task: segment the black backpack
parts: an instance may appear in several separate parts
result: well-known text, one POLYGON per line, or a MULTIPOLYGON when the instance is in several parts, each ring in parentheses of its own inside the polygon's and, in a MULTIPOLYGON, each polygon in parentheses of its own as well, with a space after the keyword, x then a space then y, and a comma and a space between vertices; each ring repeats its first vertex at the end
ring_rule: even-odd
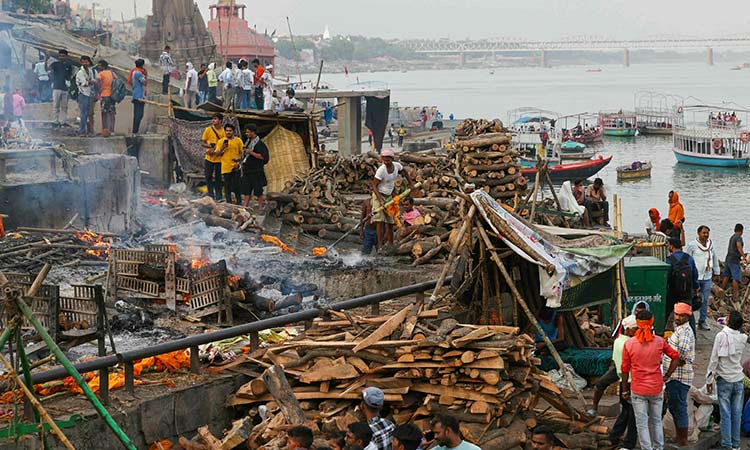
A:
POLYGON ((668 281, 669 291, 669 297, 675 301, 690 303, 693 295, 693 286, 692 269, 689 260, 689 254, 684 254, 679 260, 672 255, 668 256, 672 266, 670 278, 668 281))

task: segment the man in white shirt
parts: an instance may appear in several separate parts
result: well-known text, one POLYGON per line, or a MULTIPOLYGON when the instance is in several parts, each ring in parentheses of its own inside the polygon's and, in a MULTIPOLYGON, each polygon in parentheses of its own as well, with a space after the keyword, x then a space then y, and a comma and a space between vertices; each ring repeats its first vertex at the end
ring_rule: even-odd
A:
POLYGON ((383 208, 387 202, 391 201, 396 179, 402 172, 410 187, 412 182, 407 171, 403 171, 403 166, 399 163, 394 161, 395 153, 390 149, 384 149, 381 154, 382 165, 377 169, 373 182, 373 190, 371 201, 373 216, 372 221, 376 224, 376 228, 378 240, 378 249, 382 248, 384 242, 393 245, 393 226, 396 222, 397 211, 390 212, 383 208))
POLYGON ((281 100, 281 111, 300 112, 302 109, 299 100, 295 99, 295 92, 293 88, 288 88, 286 92, 286 96, 281 100))
POLYGON ((459 421, 454 417, 448 414, 439 414, 432 422, 431 426, 435 436, 435 440, 438 445, 432 448, 434 450, 481 450, 479 447, 463 439, 461 434, 459 421))
POLYGON ((88 119, 94 100, 94 90, 95 80, 93 72, 91 68, 92 62, 89 56, 84 55, 80 59, 81 66, 76 74, 75 80, 78 90, 78 95, 77 99, 79 104, 80 120, 79 135, 86 135, 94 131, 88 128, 88 119))
POLYGON ((175 64, 174 60, 171 55, 171 50, 170 46, 165 46, 164 50, 159 58, 159 65, 161 70, 163 74, 162 85, 162 94, 167 96, 171 74, 175 69, 175 64))
POLYGON ((709 238, 710 230, 708 226, 702 225, 698 227, 697 238, 692 241, 685 247, 684 252, 693 257, 698 271, 698 286, 702 299, 699 318, 698 329, 707 331, 711 328, 706 324, 709 300, 711 293, 713 275, 720 275, 720 270, 718 257, 711 239, 709 238))
POLYGON ((254 91, 254 75, 253 71, 249 69, 249 64, 245 61, 240 62, 240 85, 241 91, 240 91, 238 108, 242 110, 250 110, 252 105, 252 99, 254 91))
POLYGON ((729 315, 728 324, 716 335, 706 374, 706 381, 708 392, 712 393, 714 381, 717 386, 721 421, 721 447, 727 449, 740 449, 740 434, 742 418, 744 389, 743 385, 744 375, 742 365, 742 356, 748 337, 740 332, 744 321, 741 312, 732 310, 729 315))
POLYGON ((345 438, 345 443, 349 446, 357 446, 365 450, 377 450, 377 448, 372 441, 373 432, 367 422, 356 422, 348 425, 345 438))
POLYGON ((198 73, 191 62, 187 62, 186 65, 186 78, 184 92, 184 106, 188 108, 192 108, 197 99, 198 89, 198 73))
POLYGON ((228 108, 232 101, 235 95, 235 86, 233 65, 231 61, 227 61, 224 69, 221 73, 218 78, 223 85, 223 104, 224 108, 228 108))
POLYGON ((33 72, 37 76, 39 101, 42 102, 48 102, 51 98, 51 87, 49 75, 46 64, 44 55, 39 55, 39 62, 35 64, 33 72))
POLYGON ((269 64, 266 67, 264 72, 262 76, 263 96, 264 101, 263 105, 257 105, 258 109, 269 110, 273 110, 272 91, 273 93, 273 74, 272 76, 273 65, 269 64))

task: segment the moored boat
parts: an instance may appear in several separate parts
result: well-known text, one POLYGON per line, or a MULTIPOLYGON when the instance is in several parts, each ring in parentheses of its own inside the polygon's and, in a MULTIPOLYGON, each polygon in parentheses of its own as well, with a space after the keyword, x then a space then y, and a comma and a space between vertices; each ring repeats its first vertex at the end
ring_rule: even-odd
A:
POLYGON ((599 112, 599 125, 602 129, 604 135, 608 136, 625 137, 631 137, 636 136, 637 128, 637 118, 635 113, 627 112, 620 111, 613 113, 599 112))
MULTIPOLYGON (((564 181, 589 178, 597 173, 612 161, 612 156, 605 158, 601 156, 599 158, 586 161, 582 161, 569 163, 555 163, 552 161, 549 162, 549 174, 553 183, 563 183, 564 181)), ((536 166, 522 169, 522 174, 533 183, 536 173, 536 166)))
POLYGON ((673 95, 644 91, 640 91, 636 93, 634 98, 637 127, 640 134, 661 135, 671 135, 673 131, 674 125, 677 117, 681 112, 681 106, 684 102, 683 98, 673 95))
POLYGON ((591 159, 596 153, 596 149, 588 149, 586 145, 572 140, 569 140, 564 142, 560 145, 559 156, 561 160, 584 160, 591 159))
POLYGON ((642 161, 636 161, 631 164, 619 166, 616 169, 618 181, 627 180, 634 180, 646 178, 650 178, 651 174, 652 165, 650 161, 640 162, 642 161))
POLYGON ((558 122, 562 124, 561 131, 561 141, 573 141, 587 145, 597 143, 603 140, 602 128, 598 124, 598 115, 585 112, 560 117, 558 122))
POLYGON ((676 127, 673 136, 673 152, 678 162, 687 164, 711 167, 736 168, 745 168, 750 167, 750 131, 740 128, 741 121, 736 113, 750 114, 750 110, 742 108, 736 108, 732 114, 732 122, 737 126, 726 126, 724 119, 718 125, 712 113, 720 108, 704 105, 684 106, 685 120, 681 127, 676 127), (709 119, 705 120, 707 114, 709 119))

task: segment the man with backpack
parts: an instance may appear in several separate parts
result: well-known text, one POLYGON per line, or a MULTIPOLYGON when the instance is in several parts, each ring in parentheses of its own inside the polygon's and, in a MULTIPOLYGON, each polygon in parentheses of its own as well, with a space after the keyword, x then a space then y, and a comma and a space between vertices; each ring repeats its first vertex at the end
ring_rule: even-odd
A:
MULTIPOLYGON (((667 284, 667 299, 665 313, 665 317, 668 317, 673 311, 675 304, 681 302, 689 305, 693 305, 692 299, 697 295, 698 281, 698 271, 693 258, 688 254, 683 252, 681 240, 676 238, 670 238, 669 243, 670 254, 665 261, 669 264, 667 284)), ((695 335, 695 321, 692 313, 689 318, 690 327, 695 335)))

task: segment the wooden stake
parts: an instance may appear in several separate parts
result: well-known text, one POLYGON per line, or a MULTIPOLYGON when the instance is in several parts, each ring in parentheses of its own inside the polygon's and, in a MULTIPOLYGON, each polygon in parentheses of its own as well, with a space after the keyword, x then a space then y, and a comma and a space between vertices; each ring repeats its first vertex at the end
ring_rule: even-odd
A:
POLYGON ((460 246, 469 227, 476 210, 476 205, 472 204, 461 228, 457 236, 456 240, 442 269, 435 288, 427 304, 426 309, 430 309, 442 289, 442 285, 447 275, 447 273, 454 260, 460 246))
POLYGON ((10 375, 15 379, 16 383, 21 389, 32 405, 39 413, 44 420, 49 424, 52 431, 66 448, 70 450, 76 450, 45 409, 29 389, 24 383, 4 356, 0 352, 0 360, 10 375))
POLYGON ((545 166, 543 162, 538 158, 537 166, 537 170, 535 176, 535 180, 534 187, 532 195, 532 206, 529 219, 529 223, 533 223, 535 214, 537 198, 538 194, 538 190, 540 182, 540 173, 545 166))
POLYGON ((568 383, 577 396, 581 403, 585 405, 586 401, 578 388, 574 383, 570 374, 557 351, 542 328, 518 290, 510 274, 492 246, 491 242, 486 232, 482 226, 478 226, 477 228, 491 255, 509 287, 516 301, 521 307, 538 332, 542 337, 548 349, 558 365, 568 383))

